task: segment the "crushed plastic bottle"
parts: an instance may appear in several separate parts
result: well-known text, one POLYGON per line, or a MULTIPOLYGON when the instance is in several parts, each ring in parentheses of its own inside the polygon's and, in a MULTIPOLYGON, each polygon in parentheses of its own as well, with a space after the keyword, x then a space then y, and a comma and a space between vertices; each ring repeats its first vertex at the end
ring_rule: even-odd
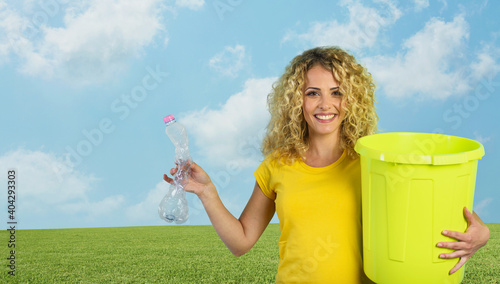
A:
POLYGON ((163 119, 166 124, 166 133, 174 145, 175 147, 175 161, 178 167, 178 169, 173 178, 174 184, 170 186, 168 193, 165 196, 160 203, 158 211, 161 218, 169 223, 174 222, 178 224, 184 223, 189 218, 188 206, 185 194, 184 185, 186 184, 192 162, 189 152, 187 134, 184 126, 175 120, 174 115, 169 115, 163 118, 163 119))

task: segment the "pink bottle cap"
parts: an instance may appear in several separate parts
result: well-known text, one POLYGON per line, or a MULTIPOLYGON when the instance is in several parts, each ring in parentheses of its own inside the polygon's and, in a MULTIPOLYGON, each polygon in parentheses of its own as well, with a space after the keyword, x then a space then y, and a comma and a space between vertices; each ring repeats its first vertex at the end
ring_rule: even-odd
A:
POLYGON ((166 124, 167 123, 173 120, 175 120, 175 119, 174 115, 169 115, 165 117, 164 116, 163 120, 166 124))

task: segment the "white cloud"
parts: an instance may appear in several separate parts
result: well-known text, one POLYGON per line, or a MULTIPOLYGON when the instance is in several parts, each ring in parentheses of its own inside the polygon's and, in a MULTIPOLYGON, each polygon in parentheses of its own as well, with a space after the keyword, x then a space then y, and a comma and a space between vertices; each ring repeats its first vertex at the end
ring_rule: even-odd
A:
POLYGON ((393 98, 401 98, 410 97, 417 94, 424 98, 444 99, 454 94, 463 94, 471 89, 470 83, 463 69, 459 68, 457 62, 463 62, 464 47, 469 35, 469 27, 463 16, 459 15, 451 22, 447 22, 434 18, 429 21, 423 29, 404 42, 403 47, 404 52, 399 52, 395 57, 383 56, 370 57, 363 60, 369 70, 374 76, 377 82, 384 90, 386 95, 393 98))
POLYGON ((417 12, 422 10, 428 7, 429 5, 429 0, 414 0, 415 7, 415 11, 417 11, 417 12))
POLYGON ((144 200, 127 208, 126 213, 128 219, 134 222, 139 221, 143 222, 152 221, 157 221, 161 219, 158 215, 158 206, 160 202, 167 193, 170 185, 163 180, 156 185, 154 189, 150 190, 144 200))
POLYGON ((0 157, 0 164, 3 168, 10 167, 18 169, 23 184, 22 189, 23 198, 35 198, 43 203, 51 205, 55 204, 59 204, 66 201, 76 200, 85 198, 87 192, 90 190, 91 186, 97 179, 91 175, 86 175, 77 171, 70 170, 60 171, 61 168, 68 168, 62 159, 52 154, 46 153, 39 151, 32 151, 21 149, 10 152, 0 157))
POLYGON ((125 200, 124 196, 120 195, 115 195, 107 197, 100 201, 92 202, 88 201, 86 198, 77 202, 59 205, 58 207, 62 212, 68 214, 82 214, 86 215, 89 220, 99 216, 109 216, 113 214, 116 210, 121 208, 125 200))
POLYGON ((2 19, 0 22, 0 63, 8 61, 10 53, 15 53, 21 50, 30 48, 30 43, 27 39, 22 36, 22 28, 27 26, 29 23, 28 19, 22 17, 17 13, 13 10, 9 8, 7 4, 3 1, 0 2, 0 19, 2 19))
MULTIPOLYGON (((77 171, 69 167, 62 157, 40 151, 34 151, 19 149, 0 156, 0 171, 6 173, 9 168, 16 168, 18 184, 17 192, 19 213, 24 224, 36 225, 38 221, 43 224, 43 220, 37 220, 47 215, 67 214, 90 218, 97 216, 104 216, 120 206, 124 199, 121 195, 110 196, 98 201, 90 201, 88 195, 91 191, 93 186, 98 179, 91 175, 77 171)), ((1 180, 6 179, 2 176, 1 180)))
POLYGON ((260 157, 260 146, 264 129, 267 125, 269 117, 267 109, 267 96, 272 89, 272 84, 277 78, 266 78, 262 79, 250 79, 245 82, 243 90, 232 96, 218 109, 211 109, 207 108, 184 115, 180 120, 187 128, 190 138, 200 150, 199 154, 203 156, 204 160, 212 166, 228 166, 240 169, 257 165, 260 157))
POLYGON ((176 0, 176 6, 180 7, 184 7, 188 8, 192 10, 198 10, 202 8, 204 6, 205 2, 204 0, 176 0))
POLYGON ((0 5, 0 17, 7 19, 0 24, 0 33, 5 35, 4 44, 0 46, 0 55, 4 57, 9 53, 15 54, 23 60, 19 70, 26 74, 37 76, 66 78, 80 84, 94 83, 109 79, 126 67, 129 59, 140 55, 144 47, 148 46, 165 29, 161 23, 161 14, 162 4, 160 0, 133 0, 100 1, 95 0, 84 3, 80 2, 70 3, 66 6, 59 5, 57 9, 37 11, 42 15, 36 22, 34 17, 21 16, 16 10, 12 9, 6 4, 0 5), (48 25, 49 20, 59 14, 64 15, 64 22, 62 27, 53 27, 48 25), (11 42, 10 48, 5 48, 5 42, 11 42))
POLYGON ((474 81, 478 81, 484 78, 491 79, 495 77, 500 71, 500 65, 498 61, 500 54, 500 49, 490 45, 483 44, 483 48, 476 54, 477 59, 472 62, 470 66, 471 72, 471 79, 474 81))
POLYGON ((307 32, 300 34, 294 31, 288 32, 283 39, 282 42, 295 41, 305 42, 311 45, 315 46, 336 45, 351 50, 358 50, 374 46, 381 31, 394 23, 401 17, 402 13, 391 1, 377 1, 383 3, 382 7, 378 9, 367 7, 356 1, 346 1, 343 5, 347 6, 349 13, 349 22, 345 23, 339 23, 336 19, 329 22, 317 22, 312 25, 307 32), (382 14, 387 12, 387 16, 382 14))
POLYGON ((442 100, 454 95, 463 95, 471 91, 483 80, 489 81, 500 72, 500 49, 490 44, 482 43, 482 48, 475 53, 476 58, 469 58, 465 56, 469 35, 469 26, 462 15, 458 15, 450 23, 434 18, 427 23, 424 28, 405 41, 400 52, 395 56, 375 56, 362 59, 368 69, 374 76, 378 84, 388 97, 400 99, 417 96, 421 99, 435 99, 442 100))
POLYGON ((214 70, 220 73, 225 76, 232 77, 234 78, 238 76, 238 72, 242 70, 248 60, 245 53, 245 47, 241 45, 235 45, 234 47, 226 46, 223 51, 219 53, 212 57, 209 61, 209 66, 214 70))

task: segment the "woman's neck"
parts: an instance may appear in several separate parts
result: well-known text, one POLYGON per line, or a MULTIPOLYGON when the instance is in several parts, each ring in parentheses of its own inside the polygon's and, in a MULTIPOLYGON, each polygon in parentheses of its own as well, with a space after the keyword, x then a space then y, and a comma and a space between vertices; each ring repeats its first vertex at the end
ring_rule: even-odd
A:
POLYGON ((309 138, 309 147, 305 154, 305 163, 310 166, 315 167, 324 167, 334 163, 336 161, 342 156, 343 151, 340 146, 340 134, 332 135, 317 136, 313 136, 309 138))

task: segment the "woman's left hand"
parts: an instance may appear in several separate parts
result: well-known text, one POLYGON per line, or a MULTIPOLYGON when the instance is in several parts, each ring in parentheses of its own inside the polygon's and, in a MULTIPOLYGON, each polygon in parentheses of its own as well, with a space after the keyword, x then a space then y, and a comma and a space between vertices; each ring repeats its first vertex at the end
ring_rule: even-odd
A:
POLYGON ((455 242, 439 242, 436 246, 455 250, 454 252, 440 254, 439 258, 449 259, 456 258, 460 258, 460 261, 449 271, 450 275, 460 269, 475 252, 486 244, 490 236, 490 233, 488 228, 476 214, 475 211, 473 214, 464 206, 464 214, 468 222, 468 227, 465 233, 444 230, 441 234, 459 240, 455 242))

